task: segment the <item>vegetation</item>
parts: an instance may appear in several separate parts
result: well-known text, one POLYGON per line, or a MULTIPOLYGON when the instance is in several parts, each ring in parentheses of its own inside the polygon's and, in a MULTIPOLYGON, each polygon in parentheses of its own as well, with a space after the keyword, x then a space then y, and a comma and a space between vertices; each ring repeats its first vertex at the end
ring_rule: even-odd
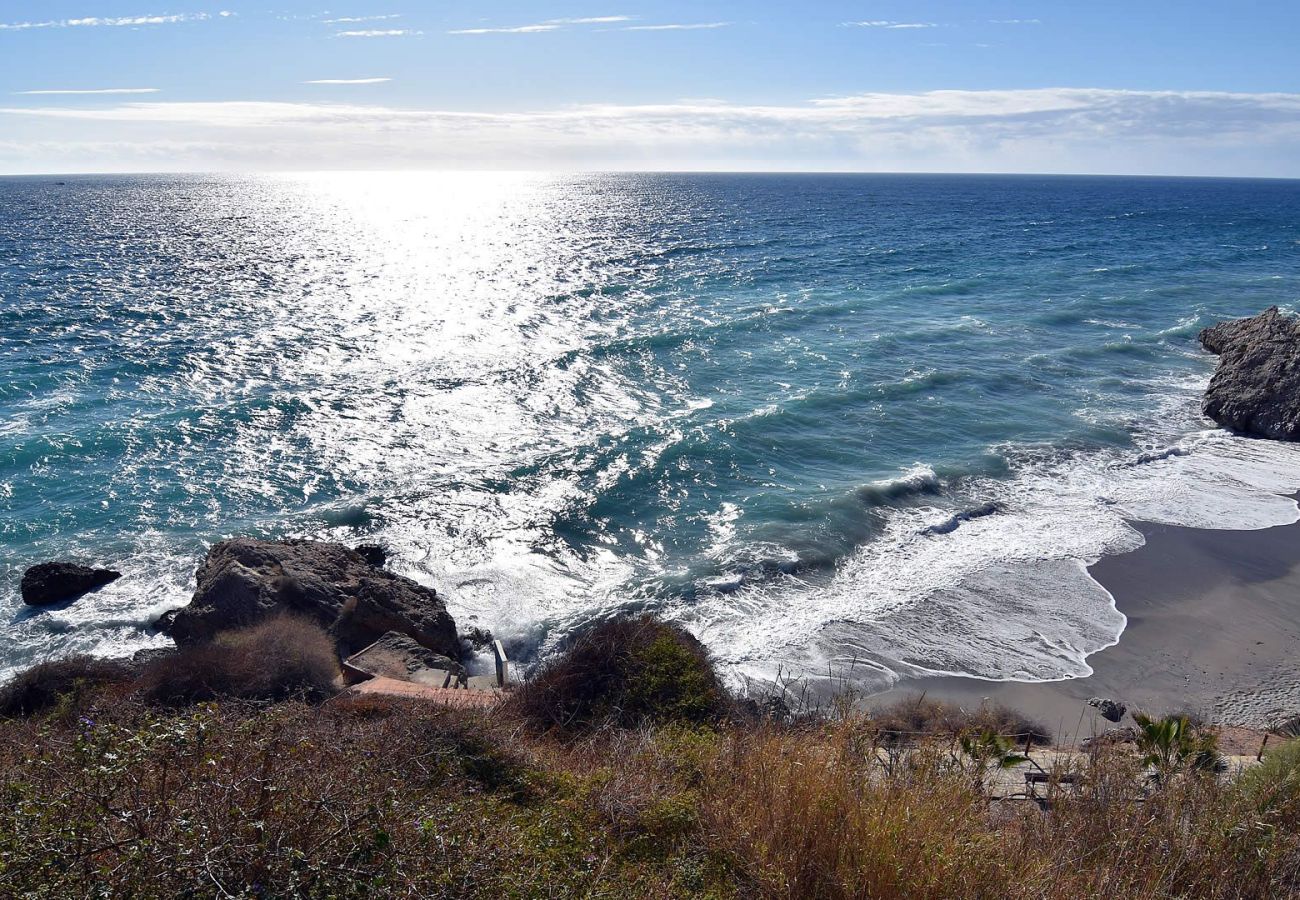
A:
POLYGON ((84 655, 76 655, 59 660, 43 662, 24 671, 0 689, 0 717, 28 716, 48 710, 60 704, 71 706, 85 693, 103 685, 127 682, 130 678, 129 668, 117 661, 99 659, 84 655))
POLYGON ((1016 711, 997 704, 986 704, 973 711, 922 696, 903 698, 890 705, 873 710, 871 718, 886 741, 907 742, 919 736, 947 736, 957 738, 975 733, 999 735, 1022 747, 1026 744, 1047 745, 1051 743, 1051 732, 1046 726, 1016 711))
POLYGON ((339 687, 340 669, 334 641, 318 625, 301 618, 280 616, 242 630, 223 633, 210 643, 183 648, 148 665, 140 681, 144 697, 154 703, 177 706, 224 697, 255 700, 276 700, 292 698, 321 700, 333 694, 339 687))
POLYGON ((516 691, 511 702, 513 710, 536 728, 574 732, 587 731, 604 726, 627 727, 674 722, 698 724, 717 722, 727 714, 730 704, 704 647, 685 629, 649 617, 612 619, 579 634, 566 650, 516 691))
POLYGON ((1182 771, 1221 771, 1227 767, 1217 750, 1217 740, 1212 733, 1196 724, 1186 715, 1179 714, 1156 718, 1137 711, 1133 716, 1139 728, 1137 744, 1143 755, 1141 763, 1152 770, 1152 777, 1158 781, 1182 771))
MULTIPOLYGON (((561 692, 567 680, 492 710, 455 710, 411 700, 338 696, 326 702, 221 700, 174 705, 198 691, 157 694, 158 663, 137 683, 72 677, 67 690, 0 723, 0 896, 434 897, 865 898, 1284 897, 1300 894, 1300 743, 1278 745, 1259 768, 1239 777, 1194 764, 1208 739, 1192 722, 1160 730, 1137 752, 1109 746, 1050 767, 1049 803, 998 801, 990 788, 1025 746, 1015 718, 983 709, 968 715, 909 699, 910 744, 903 745, 898 710, 815 719, 731 716, 711 670, 673 688, 662 675, 702 658, 668 629, 642 623, 616 631, 631 642, 592 664, 609 693, 561 692), (1167 764, 1170 777, 1147 780, 1147 767, 1167 764)), ((242 653, 265 652, 272 638, 254 631, 221 643, 242 653)), ((323 674, 310 667, 312 678, 262 681, 273 693, 323 674)), ((544 673, 576 672, 573 654, 544 673)), ((298 626, 279 622, 272 631, 282 640, 298 626)))

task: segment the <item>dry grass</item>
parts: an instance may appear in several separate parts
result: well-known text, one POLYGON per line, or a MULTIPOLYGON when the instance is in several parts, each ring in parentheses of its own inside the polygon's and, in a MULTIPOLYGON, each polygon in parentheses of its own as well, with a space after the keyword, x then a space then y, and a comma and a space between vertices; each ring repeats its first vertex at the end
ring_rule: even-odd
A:
MULTIPOLYGON (((538 730, 535 708, 519 703, 484 713, 380 697, 338 697, 328 703, 219 701, 159 707, 117 681, 31 676, 32 685, 81 685, 0 724, 0 896, 459 897, 924 898, 1252 898, 1300 896, 1300 749, 1279 747, 1253 775, 1220 777, 1182 765, 1149 779, 1134 749, 1106 748, 1070 763, 1078 790, 1055 790, 1050 805, 992 800, 984 786, 988 760, 967 756, 955 734, 1024 734, 1025 722, 1006 711, 982 710, 974 717, 915 700, 872 717, 854 714, 796 724, 699 715, 701 691, 657 693, 658 676, 635 686, 628 660, 663 662, 674 672, 692 646, 632 623, 631 640, 596 661, 614 666, 604 695, 559 692, 541 706, 553 727, 555 711, 588 710, 561 720, 585 726, 538 730), (646 697, 662 704, 648 715, 646 697)), ((307 634, 299 623, 280 623, 232 636, 210 649, 265 664, 272 652, 297 659, 307 634)), ((260 698, 314 683, 327 669, 299 661, 268 681, 240 682, 239 690, 260 698)), ((176 671, 187 703, 203 691, 228 697, 234 689, 215 690, 193 655, 176 669, 152 668, 145 682, 176 671)), ((715 680, 686 681, 710 691, 715 680)))
POLYGON ((1017 711, 999 704, 987 705, 971 710, 918 695, 901 699, 889 705, 872 710, 871 718, 883 736, 897 742, 906 742, 920 736, 959 736, 963 734, 990 732, 1009 738, 1019 745, 1029 742, 1042 746, 1051 744, 1051 731, 1044 725, 1017 711))
POLYGON ((132 674, 129 667, 118 661, 100 659, 83 655, 76 655, 62 659, 40 663, 22 672, 0 689, 0 717, 28 716, 43 712, 61 704, 70 709, 75 707, 78 700, 85 693, 108 684, 124 684, 131 680, 132 674))
POLYGON ((280 616, 242 630, 223 633, 210 643, 186 647, 147 666, 140 680, 141 693, 151 702, 174 707, 223 697, 256 700, 278 700, 291 698, 321 700, 336 692, 340 675, 337 651, 333 640, 315 624, 299 618, 280 616))

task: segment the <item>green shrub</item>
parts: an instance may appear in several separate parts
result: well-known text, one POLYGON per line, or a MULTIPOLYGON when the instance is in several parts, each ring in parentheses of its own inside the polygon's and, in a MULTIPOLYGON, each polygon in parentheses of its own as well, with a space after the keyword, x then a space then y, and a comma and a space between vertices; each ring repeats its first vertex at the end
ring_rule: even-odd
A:
POLYGON ((1277 747, 1265 755, 1260 765, 1246 770, 1241 775, 1237 783, 1238 788, 1254 807, 1262 811, 1271 811, 1285 808, 1300 813, 1300 740, 1292 740, 1277 747))
POLYGON ((124 683, 130 680, 130 668, 120 661, 100 659, 85 655, 74 655, 67 658, 40 663, 20 673, 0 690, 0 717, 30 716, 67 703, 74 705, 78 699, 91 689, 106 684, 124 683))
POLYGON ((675 722, 701 724, 716 721, 726 713, 730 701, 703 646, 681 627, 647 617, 610 620, 579 635, 565 651, 514 692, 511 702, 515 710, 537 727, 582 730, 607 724, 624 727, 675 722))
POLYGON ((340 671, 334 641, 314 623, 290 616, 280 616, 242 630, 223 633, 207 644, 185 648, 148 666, 141 678, 142 695, 151 702, 169 706, 177 706, 224 697, 254 700, 277 700, 291 698, 319 701, 336 693, 340 671))

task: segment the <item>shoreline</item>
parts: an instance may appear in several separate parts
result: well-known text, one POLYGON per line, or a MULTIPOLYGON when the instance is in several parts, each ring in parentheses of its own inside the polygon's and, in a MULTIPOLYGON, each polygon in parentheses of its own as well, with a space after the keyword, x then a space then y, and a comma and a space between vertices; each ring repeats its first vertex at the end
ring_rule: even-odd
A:
POLYGON ((1300 711, 1300 661, 1294 663, 1300 643, 1300 522, 1252 531, 1215 530, 1134 522, 1146 540, 1142 548, 1104 559, 1088 568, 1089 574, 1109 591, 1128 622, 1117 643, 1088 656, 1092 675, 1052 682, 996 682, 961 676, 933 676, 904 680, 890 690, 865 698, 868 706, 878 706, 924 692, 927 697, 974 708, 985 701, 1007 705, 1043 721, 1063 741, 1078 740, 1115 726, 1085 702, 1091 697, 1112 698, 1149 713, 1190 712, 1218 725, 1266 728, 1300 711))

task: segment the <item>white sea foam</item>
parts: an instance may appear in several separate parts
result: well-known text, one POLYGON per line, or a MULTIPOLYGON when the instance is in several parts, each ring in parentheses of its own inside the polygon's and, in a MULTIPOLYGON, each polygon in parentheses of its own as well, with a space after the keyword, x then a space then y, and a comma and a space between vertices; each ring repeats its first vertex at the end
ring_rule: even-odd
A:
POLYGON ((1187 435, 1167 452, 1128 459, 1116 452, 1023 459, 1015 477, 1004 481, 989 479, 971 487, 973 494, 997 505, 999 511, 960 520, 946 533, 926 529, 938 522, 953 522, 952 512, 931 507, 898 509, 891 514, 883 536, 863 546, 823 585, 791 579, 749 587, 703 603, 689 619, 735 676, 764 679, 780 670, 807 676, 850 677, 870 688, 883 688, 907 675, 960 674, 995 680, 1055 680, 1089 675, 1088 656, 1118 641, 1126 621, 1109 594, 1086 570, 1103 556, 1136 550, 1144 541, 1130 521, 1225 529, 1258 529, 1300 521, 1300 508, 1290 495, 1300 489, 1300 449, 1290 444, 1252 440, 1209 429, 1187 435))

